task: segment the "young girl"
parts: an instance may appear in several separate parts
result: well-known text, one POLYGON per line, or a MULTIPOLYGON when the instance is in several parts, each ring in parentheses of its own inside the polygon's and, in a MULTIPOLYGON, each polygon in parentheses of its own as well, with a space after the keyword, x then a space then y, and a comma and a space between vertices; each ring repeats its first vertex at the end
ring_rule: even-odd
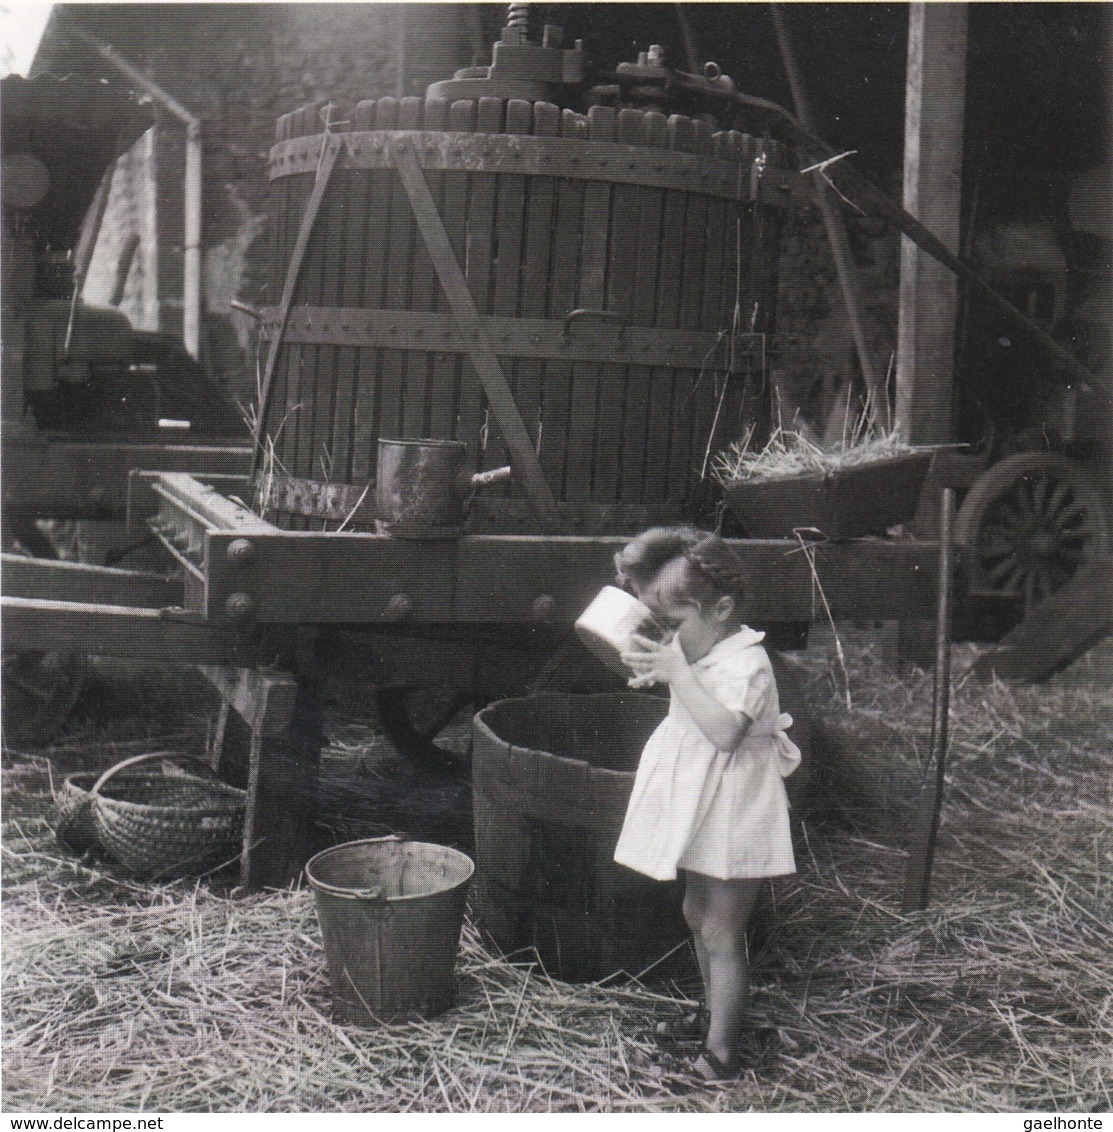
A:
POLYGON ((651 528, 614 557, 619 577, 670 631, 661 644, 639 635, 622 659, 633 673, 629 686, 670 685, 670 711, 645 746, 614 860, 660 881, 685 876, 684 916, 692 931, 709 1012, 658 1024, 658 1036, 665 1039, 706 1036, 694 1071, 709 1082, 734 1077, 739 1072, 750 986, 746 928, 763 879, 795 872, 784 778, 798 766, 801 754, 785 733, 793 719, 781 712, 773 672, 759 633, 741 625, 738 608, 743 589, 741 563, 721 538, 692 528, 651 528))

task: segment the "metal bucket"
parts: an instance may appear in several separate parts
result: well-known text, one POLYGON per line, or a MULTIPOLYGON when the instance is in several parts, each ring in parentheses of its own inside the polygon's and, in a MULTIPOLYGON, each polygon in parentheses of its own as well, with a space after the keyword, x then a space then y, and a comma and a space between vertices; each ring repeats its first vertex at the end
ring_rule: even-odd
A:
POLYGON ((472 475, 466 470, 467 446, 461 441, 434 439, 379 439, 376 484, 376 511, 378 532, 411 539, 436 539, 460 537, 463 533, 468 508, 477 487, 509 479, 511 472, 510 466, 472 475))
POLYGON ((453 1004, 455 963, 468 887, 475 865, 467 855, 440 845, 390 838, 354 841, 330 848, 312 857, 305 867, 306 879, 314 891, 318 919, 325 947, 335 1015, 344 1022, 368 1022, 378 1018, 417 1013, 428 1017, 444 1012, 453 1004))

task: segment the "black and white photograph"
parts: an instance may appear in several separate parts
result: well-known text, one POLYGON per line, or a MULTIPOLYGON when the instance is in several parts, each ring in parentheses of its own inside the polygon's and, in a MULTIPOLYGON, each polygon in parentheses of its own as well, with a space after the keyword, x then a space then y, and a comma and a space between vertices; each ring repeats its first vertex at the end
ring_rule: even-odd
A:
POLYGON ((0 0, 2 649, 0 1106, 11 1128, 195 1129, 207 1114, 724 1114, 807 1127, 838 1114, 931 1114, 1022 1131, 1100 1129, 1113 1111, 1113 10, 1111 2, 174 2, 0 0))

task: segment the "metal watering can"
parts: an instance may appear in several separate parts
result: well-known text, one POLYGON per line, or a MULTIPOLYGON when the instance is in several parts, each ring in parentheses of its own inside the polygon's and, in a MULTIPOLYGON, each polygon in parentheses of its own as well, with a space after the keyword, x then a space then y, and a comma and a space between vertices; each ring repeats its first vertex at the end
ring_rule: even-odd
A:
POLYGON ((458 537, 463 534, 468 509, 478 488, 511 478, 512 468, 507 466, 473 474, 465 466, 468 445, 460 441, 435 439, 379 439, 375 496, 377 529, 381 533, 412 539, 441 539, 458 537))

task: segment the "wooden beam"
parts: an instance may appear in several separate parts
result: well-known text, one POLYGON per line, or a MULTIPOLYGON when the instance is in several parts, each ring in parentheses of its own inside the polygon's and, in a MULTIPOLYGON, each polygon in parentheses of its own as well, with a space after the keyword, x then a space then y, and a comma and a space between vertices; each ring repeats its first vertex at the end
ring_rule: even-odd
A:
MULTIPOLYGON (((253 554, 246 564, 228 553, 228 546, 240 535, 220 531, 206 535, 204 609, 196 610, 214 621, 227 620, 243 599, 228 603, 233 594, 246 595, 253 619, 261 623, 346 623, 372 625, 386 623, 529 623, 540 616, 555 623, 572 623, 602 586, 614 580, 613 556, 629 537, 529 536, 469 536, 456 540, 418 542, 367 534, 274 531, 250 536, 253 554)), ((865 540, 816 544, 805 549, 793 541, 737 540, 731 543, 743 560, 750 583, 743 615, 758 621, 805 621, 824 616, 817 586, 821 586, 835 616, 886 619, 930 617, 934 607, 935 545, 928 542, 865 540)))
POLYGON ((233 663, 237 658, 236 635, 220 627, 173 620, 163 617, 159 610, 98 604, 63 602, 5 596, 0 601, 2 608, 2 640, 4 649, 53 650, 168 664, 210 663, 233 663))
POLYGON ((86 442, 30 437, 10 437, 6 431, 2 448, 3 507, 5 516, 86 519, 125 519, 129 474, 134 469, 174 472, 247 474, 250 463, 250 447, 233 443, 186 445, 86 442))
POLYGON ((2 587, 4 596, 34 598, 58 602, 75 602, 115 606, 135 606, 156 608, 182 602, 181 581, 154 573, 28 557, 16 554, 2 554, 2 587))
MULTIPOLYGON (((965 3, 918 3, 910 5, 906 100, 904 178, 904 208, 953 252, 958 251, 965 93, 967 10, 965 3)), ((957 282, 948 269, 918 249, 907 237, 902 240, 897 357, 896 420, 907 440, 916 444, 949 443, 952 437, 955 336, 958 295, 957 282)))

